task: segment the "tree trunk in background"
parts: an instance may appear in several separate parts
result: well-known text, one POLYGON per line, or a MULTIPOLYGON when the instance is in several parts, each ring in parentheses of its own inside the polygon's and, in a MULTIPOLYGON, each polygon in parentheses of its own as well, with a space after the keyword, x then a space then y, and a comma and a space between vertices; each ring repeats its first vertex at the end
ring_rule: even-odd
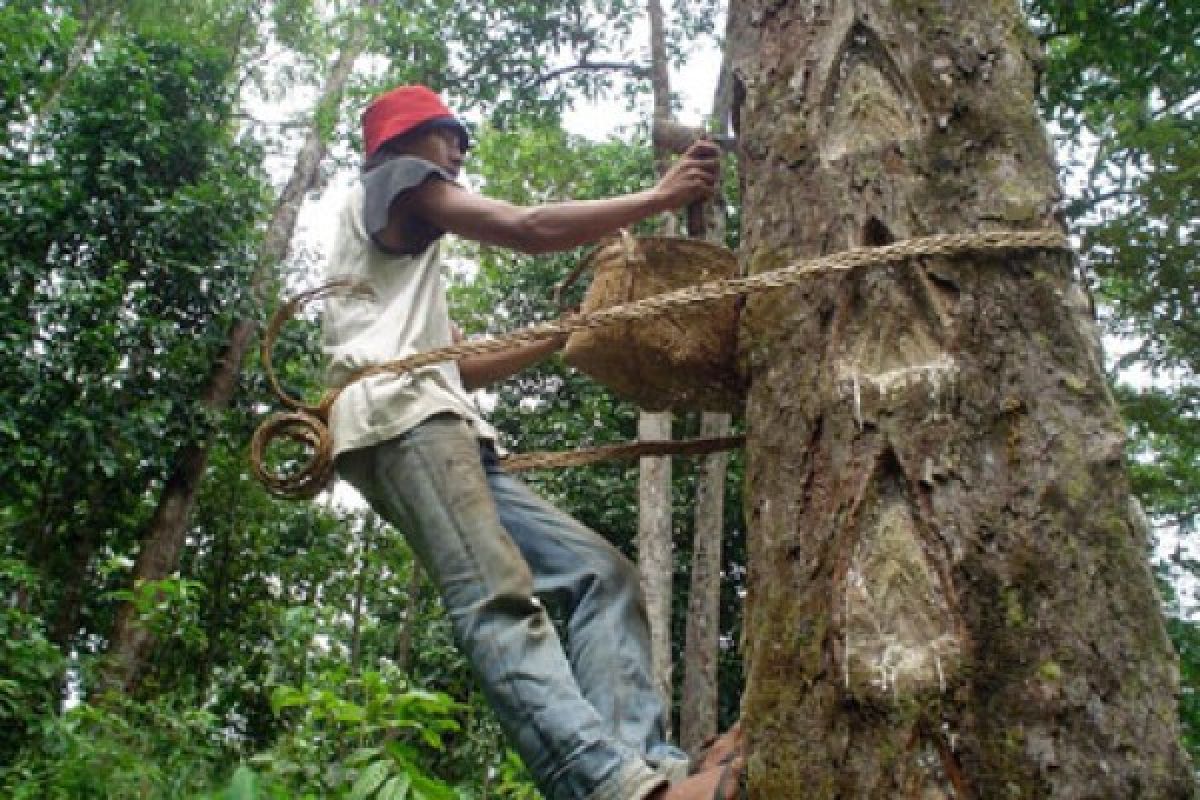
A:
MULTIPOLYGON (((279 199, 266 232, 258 269, 250 290, 261 299, 278 264, 285 258, 306 191, 316 182, 324 148, 321 131, 322 111, 335 108, 365 42, 361 25, 334 62, 291 175, 279 199)), ((133 571, 133 583, 167 578, 178 566, 188 521, 206 466, 211 439, 207 432, 183 448, 165 484, 154 513, 147 526, 133 571)), ((125 602, 118 611, 108 651, 109 662, 101 679, 100 691, 115 689, 131 692, 136 688, 139 671, 153 641, 152 633, 139 625, 133 605, 125 602)), ((257 321, 241 318, 232 324, 225 347, 214 365, 200 403, 205 409, 218 412, 230 407, 244 358, 256 331, 257 321)), ((379 0, 365 0, 361 5, 364 10, 375 7, 379 0)))
MULTIPOLYGON (((666 707, 671 708, 673 695, 671 631, 673 584, 672 497, 672 464, 669 457, 644 457, 639 460, 638 551, 638 567, 647 604, 654 676, 666 707)), ((655 121, 670 118, 669 77, 666 53, 663 11, 659 0, 648 0, 647 6, 650 28, 651 69, 654 104, 653 116, 655 121)), ((639 411, 639 440, 670 440, 672 416, 670 412, 639 411)), ((669 163, 670 153, 658 150, 655 154, 659 174, 663 174, 669 163)), ((675 219, 668 214, 665 218, 669 230, 675 219)), ((668 738, 672 734, 668 713, 668 738)))
POLYGON ((393 652, 393 659, 399 672, 405 673, 409 670, 412 660, 414 629, 424 604, 423 595, 423 583, 421 569, 415 558, 411 562, 411 570, 406 595, 408 605, 405 617, 399 628, 393 652))
MULTIPOLYGON (((726 476, 729 458, 727 452, 717 452, 700 459, 695 498, 693 542, 683 664, 684 673, 680 706, 680 746, 689 753, 695 753, 706 740, 718 732, 720 605, 726 476)), ((732 105, 732 78, 729 62, 729 51, 725 48, 715 91, 709 131, 723 136, 727 134, 732 105)), ((733 415, 723 412, 703 412, 701 416, 700 437, 725 437, 731 433, 733 415)), ((705 205, 711 219, 707 227, 707 240, 724 246, 726 227, 725 216, 716 201, 705 205)))
POLYGON ((79 19, 81 23, 76 32, 63 69, 53 82, 39 98, 36 107, 31 110, 35 118, 34 127, 54 113, 66 88, 70 84, 92 48, 105 33, 116 16, 118 3, 106 2, 93 3, 83 2, 79 10, 79 19))
MULTIPOLYGON (((655 680, 669 709, 672 698, 671 608, 673 581, 672 498, 671 484, 672 465, 670 457, 646 457, 640 459, 639 490, 638 564, 649 617, 653 669, 655 680)), ((654 413, 642 411, 639 416, 638 437, 640 441, 670 440, 671 436, 671 412, 654 413)))
MULTIPOLYGON (((721 452, 705 456, 700 464, 695 498, 693 548, 685 639, 684 674, 680 707, 680 746, 689 753, 695 753, 706 739, 718 732, 718 662, 720 627, 720 600, 724 503, 728 453, 721 452)), ((700 437, 727 437, 731 429, 731 416, 727 413, 704 412, 701 416, 700 437)))
MULTIPOLYGON (((745 703, 751 797, 863 798, 1191 798, 1192 776, 1180 746, 1175 710, 1176 670, 1123 467, 1123 431, 1101 368, 1093 324, 1066 253, 1026 253, 925 260, 817 279, 795 290, 752 296, 743 316, 741 347, 750 376, 747 496, 750 536, 745 703)), ((819 254, 933 233, 1056 227, 1059 196, 1048 140, 1034 109, 1039 50, 1013 0, 966 3, 744 0, 730 9, 744 203, 743 258, 751 274, 819 254)))
POLYGON ((360 674, 362 667, 361 638, 365 596, 370 572, 372 568, 371 557, 373 540, 381 525, 380 518, 373 513, 367 516, 360 534, 361 540, 356 567, 357 573, 354 600, 351 613, 352 623, 349 660, 352 674, 360 674))

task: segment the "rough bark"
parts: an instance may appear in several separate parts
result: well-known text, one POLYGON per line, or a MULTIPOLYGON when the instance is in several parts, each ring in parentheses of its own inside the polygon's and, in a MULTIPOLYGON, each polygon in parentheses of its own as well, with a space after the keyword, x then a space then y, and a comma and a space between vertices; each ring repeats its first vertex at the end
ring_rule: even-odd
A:
MULTIPOLYGON (((1123 431, 1099 361, 1094 327, 1067 253, 1014 253, 1004 257, 929 259, 816 280, 802 288, 752 297, 743 315, 742 354, 749 373, 747 502, 750 554, 744 722, 750 736, 750 797, 865 798, 1179 798, 1193 796, 1192 777, 1178 741, 1175 667, 1123 466, 1123 431)), ((969 3, 929 0, 744 0, 730 8, 744 205, 743 259, 754 273, 803 257, 933 233, 1055 226, 1059 197, 1050 147, 1034 109, 1039 53, 1014 0, 969 3)))
MULTIPOLYGON (((335 107, 365 42, 361 30, 345 45, 332 67, 290 177, 277 202, 260 253, 260 266, 252 282, 251 292, 262 298, 278 264, 285 258, 306 191, 317 182, 319 166, 324 153, 319 110, 335 107)), ((196 440, 182 449, 165 484, 155 510, 142 537, 142 545, 133 570, 133 582, 164 579, 178 567, 188 521, 207 463, 211 434, 199 431, 196 440)), ((108 665, 102 677, 100 689, 133 690, 154 636, 138 624, 136 610, 127 602, 118 611, 110 641, 108 665)), ((208 411, 219 412, 228 408, 234 396, 244 358, 258 327, 254 320, 240 318, 232 323, 224 349, 214 364, 199 403, 208 411)), ((376 6, 379 0, 366 0, 361 6, 366 9, 376 6)))

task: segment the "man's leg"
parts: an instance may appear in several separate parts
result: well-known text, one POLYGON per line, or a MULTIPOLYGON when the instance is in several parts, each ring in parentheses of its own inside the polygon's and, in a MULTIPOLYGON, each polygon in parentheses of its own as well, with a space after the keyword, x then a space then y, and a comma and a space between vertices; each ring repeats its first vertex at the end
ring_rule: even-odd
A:
POLYGON ((688 757, 666 739, 667 713, 652 680, 649 633, 645 602, 635 566, 602 537, 538 497, 526 485, 500 468, 489 448, 485 448, 485 466, 500 518, 532 570, 535 592, 563 610, 566 621, 567 653, 576 678, 585 697, 604 719, 607 731, 644 756, 648 762, 674 782, 688 773, 688 757))
POLYGON ((612 736, 608 725, 581 694, 551 622, 535 597, 529 568, 499 520, 481 463, 477 440, 461 418, 441 414, 393 440, 339 457, 339 471, 363 493, 374 509, 405 534, 417 556, 439 589, 460 646, 464 649, 499 720, 548 800, 642 800, 663 782, 634 750, 612 736))

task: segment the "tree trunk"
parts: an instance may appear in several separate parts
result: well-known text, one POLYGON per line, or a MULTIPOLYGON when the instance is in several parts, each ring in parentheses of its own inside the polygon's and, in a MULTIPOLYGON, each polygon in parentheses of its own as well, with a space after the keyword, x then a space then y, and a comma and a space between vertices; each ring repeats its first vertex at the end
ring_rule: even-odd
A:
POLYGON ((34 118, 33 129, 39 128, 42 122, 55 112, 64 92, 73 79, 97 41, 105 34, 117 14, 117 4, 108 2, 92 3, 84 2, 79 12, 79 25, 74 37, 63 68, 43 94, 38 97, 32 112, 34 118))
MULTIPOLYGON (((260 265, 251 285, 252 292, 261 298, 276 267, 286 255, 305 193, 316 182, 324 148, 320 126, 326 109, 335 109, 364 42, 361 26, 340 53, 331 70, 290 177, 275 207, 261 250, 260 265)), ((182 449, 142 538, 142 546, 133 569, 133 582, 164 579, 178 567, 187 524, 206 466, 211 438, 206 432, 182 449)), ((117 688, 129 692, 135 688, 139 672, 154 637, 138 624, 135 609, 127 602, 119 609, 110 641, 109 664, 101 680, 101 690, 117 688)), ((200 403, 205 409, 216 413, 229 407, 235 392, 241 367, 257 327, 254 320, 240 319, 233 322, 223 352, 214 365, 200 403)), ((374 8, 379 0, 364 0, 363 9, 374 8)))
POLYGON ((361 538, 357 566, 358 571, 352 608, 352 622, 350 648, 350 665, 352 674, 358 675, 361 671, 361 637, 365 598, 371 566, 371 553, 373 541, 380 525, 379 517, 374 514, 369 514, 360 533, 361 538))
POLYGON ((399 672, 408 673, 412 663, 414 633, 416 625, 424 605, 424 594, 421 568, 414 556, 410 562, 411 570, 406 592, 407 607, 404 619, 399 628, 393 651, 393 659, 399 672))
MULTIPOLYGON (((696 752, 706 740, 718 732, 719 683, 720 593, 725 508, 724 501, 729 454, 719 451, 700 460, 695 499, 693 544, 683 664, 684 674, 680 707, 680 746, 687 752, 696 752)), ((721 136, 727 135, 732 105, 732 78, 728 52, 725 48, 715 90, 709 130, 721 136)), ((703 412, 701 416, 700 437, 725 437, 731 433, 732 415, 724 412, 703 412)), ((726 224, 719 202, 704 204, 710 207, 710 223, 706 226, 708 240, 719 245, 724 245, 726 224)))
MULTIPOLYGON (((1123 467, 1123 432, 1095 347, 1095 330, 1067 254, 1016 252, 1006 255, 923 260, 815 279, 799 289, 752 296, 743 316, 741 347, 749 374, 747 499, 750 557, 744 720, 750 743, 750 797, 861 798, 1180 798, 1192 796, 1192 778, 1179 742, 1175 708, 1176 670, 1123 467)), ((1039 51, 1013 0, 962 2, 744 0, 730 9, 744 203, 743 259, 753 274, 810 256, 933 233, 1056 227, 1059 196, 1049 144, 1034 109, 1039 51)))
MULTIPOLYGON (((698 474, 694 515, 695 520, 685 640, 684 675, 680 708, 680 746, 687 752, 696 752, 706 739, 718 732, 718 660, 720 628, 720 599, 724 505, 728 453, 720 452, 703 457, 698 474)), ((732 419, 728 413, 706 412, 701 415, 700 437, 704 438, 729 436, 732 419)))
MULTIPOLYGON (((645 457, 640 459, 639 494, 638 564, 648 612, 654 678, 667 707, 671 706, 672 692, 671 609, 673 582, 672 501, 671 484, 672 464, 669 457, 645 457)), ((654 413, 642 411, 639 416, 639 441, 669 440, 671 436, 671 412, 654 413)))
MULTIPOLYGON (((673 695, 671 632, 673 581, 672 500, 672 465, 669 457, 644 457, 639 460, 638 565, 647 605, 654 676, 666 707, 671 708, 673 695)), ((658 0, 648 0, 647 9, 649 19, 655 123, 669 118, 669 76, 666 55, 663 11, 658 0)), ((639 440, 671 440, 672 413, 639 411, 639 440)), ((667 169, 670 154, 663 150, 655 153, 659 174, 667 169)), ((674 220, 669 215, 665 220, 669 230, 674 220)))

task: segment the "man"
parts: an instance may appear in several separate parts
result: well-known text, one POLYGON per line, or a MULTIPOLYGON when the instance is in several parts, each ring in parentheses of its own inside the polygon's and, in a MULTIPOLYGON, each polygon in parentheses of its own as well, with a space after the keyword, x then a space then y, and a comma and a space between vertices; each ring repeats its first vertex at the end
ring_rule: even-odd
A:
MULTIPOLYGON (((726 764, 688 777, 688 757, 665 740, 664 710, 651 681, 646 613, 636 573, 629 561, 600 537, 540 499, 499 467, 495 451, 496 433, 478 413, 466 391, 502 378, 556 351, 562 341, 542 341, 503 352, 355 382, 342 393, 329 413, 339 473, 361 492, 376 511, 402 531, 440 592, 454 630, 501 724, 548 800, 706 800, 732 792, 734 736, 717 743, 705 765, 726 764), (561 605, 568 622, 565 650, 538 598, 561 605)), ((368 283, 374 294, 329 300, 324 320, 331 379, 338 382, 361 368, 449 344, 453 339, 441 278, 441 236, 448 233, 533 254, 577 247, 645 218, 708 197, 715 190, 718 152, 711 143, 696 143, 652 189, 603 200, 565 202, 525 208, 469 193, 455 182, 469 142, 467 131, 432 90, 406 85, 378 97, 362 115, 367 162, 341 214, 328 269, 330 278, 351 278, 368 283)))

